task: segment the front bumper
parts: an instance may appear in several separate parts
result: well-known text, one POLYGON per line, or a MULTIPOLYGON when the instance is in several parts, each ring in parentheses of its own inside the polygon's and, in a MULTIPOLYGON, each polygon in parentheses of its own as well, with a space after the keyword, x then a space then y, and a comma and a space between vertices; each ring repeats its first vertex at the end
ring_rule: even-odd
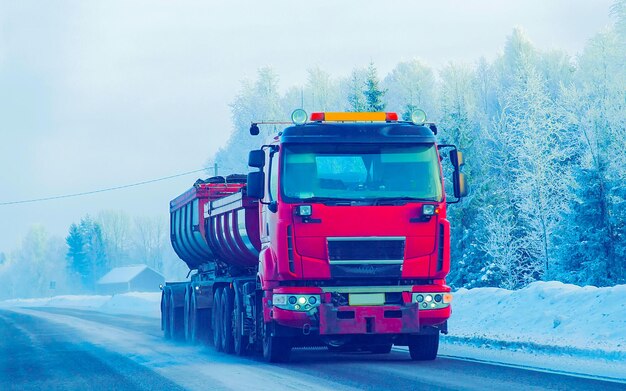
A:
MULTIPOLYGON (((421 310, 418 303, 411 302, 411 295, 408 291, 403 294, 403 304, 394 304, 363 306, 338 305, 332 302, 330 293, 324 292, 315 288, 305 288, 307 294, 321 294, 321 304, 308 311, 292 311, 270 306, 266 313, 266 321, 273 321, 278 325, 294 329, 301 329, 303 334, 333 335, 384 334, 418 334, 427 328, 438 327, 447 321, 451 313, 451 307, 421 310)), ((294 294, 302 290, 297 288, 279 288, 273 293, 294 294)), ((426 289, 422 287, 411 287, 406 290, 416 292, 425 291, 443 291, 442 287, 426 289)))
POLYGON ((324 303, 319 308, 320 319, 319 322, 319 335, 361 334, 401 334, 418 333, 420 329, 418 310, 417 304, 409 304, 405 306, 344 306, 336 307, 332 304, 324 303))

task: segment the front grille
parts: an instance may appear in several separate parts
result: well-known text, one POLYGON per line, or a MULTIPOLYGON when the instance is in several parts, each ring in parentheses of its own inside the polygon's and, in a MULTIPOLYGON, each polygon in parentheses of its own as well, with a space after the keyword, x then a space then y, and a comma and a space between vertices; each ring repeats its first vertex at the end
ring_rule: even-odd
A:
POLYGON ((405 238, 384 238, 368 239, 330 238, 328 240, 328 252, 330 261, 353 260, 360 260, 364 261, 373 260, 403 260, 404 256, 405 238))
POLYGON ((370 264, 363 262, 364 263, 346 264, 331 264, 330 267, 331 276, 334 278, 367 278, 371 279, 374 278, 378 279, 383 278, 394 278, 399 279, 401 276, 401 264, 370 264))
POLYGON ((328 248, 331 276, 335 278, 400 278, 404 256, 405 238, 388 237, 376 238, 328 238, 328 248))

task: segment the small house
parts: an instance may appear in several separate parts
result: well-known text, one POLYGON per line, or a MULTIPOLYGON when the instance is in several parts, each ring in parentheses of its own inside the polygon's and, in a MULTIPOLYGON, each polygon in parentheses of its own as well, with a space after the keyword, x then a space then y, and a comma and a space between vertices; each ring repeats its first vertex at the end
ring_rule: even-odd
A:
POLYGON ((114 268, 97 281, 97 291, 101 294, 112 294, 129 292, 134 291, 144 292, 157 291, 160 289, 160 285, 164 283, 164 276, 146 265, 136 265, 114 268))

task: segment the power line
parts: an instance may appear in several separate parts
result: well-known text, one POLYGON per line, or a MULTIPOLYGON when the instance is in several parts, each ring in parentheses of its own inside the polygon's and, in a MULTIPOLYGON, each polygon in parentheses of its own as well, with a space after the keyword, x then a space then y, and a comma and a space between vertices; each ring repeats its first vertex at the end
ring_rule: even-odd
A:
POLYGON ((0 206, 30 203, 67 198, 76 197, 99 193, 117 190, 149 184, 187 175, 207 170, 204 167, 203 169, 199 169, 169 176, 139 182, 130 184, 95 190, 91 191, 55 196, 33 199, 15 201, 5 202, 0 202, 0 206))

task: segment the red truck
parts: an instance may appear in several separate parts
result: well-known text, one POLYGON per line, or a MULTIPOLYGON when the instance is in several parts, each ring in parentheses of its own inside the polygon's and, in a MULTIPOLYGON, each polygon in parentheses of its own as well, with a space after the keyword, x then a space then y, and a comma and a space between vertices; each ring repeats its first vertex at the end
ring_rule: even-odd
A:
MULTIPOLYGON (((441 332, 446 334, 452 296, 445 280, 450 268, 450 227, 446 215, 446 204, 459 201, 466 193, 462 154, 454 146, 436 144, 436 125, 425 122, 424 112, 413 115, 413 121, 399 121, 396 113, 314 113, 309 117, 300 109, 292 114, 293 123, 248 156, 251 173, 198 180, 192 188, 170 202, 171 242, 176 253, 190 267, 190 281, 167 283, 162 288, 162 328, 166 339, 213 342, 216 350, 241 355, 259 351, 270 362, 288 361, 292 347, 326 345, 331 350, 357 350, 388 354, 393 345, 407 346, 413 360, 435 360, 441 332), (450 156, 454 197, 445 198, 442 164, 444 154, 450 156)), ((252 123, 250 134, 259 134, 258 124, 252 123)))

